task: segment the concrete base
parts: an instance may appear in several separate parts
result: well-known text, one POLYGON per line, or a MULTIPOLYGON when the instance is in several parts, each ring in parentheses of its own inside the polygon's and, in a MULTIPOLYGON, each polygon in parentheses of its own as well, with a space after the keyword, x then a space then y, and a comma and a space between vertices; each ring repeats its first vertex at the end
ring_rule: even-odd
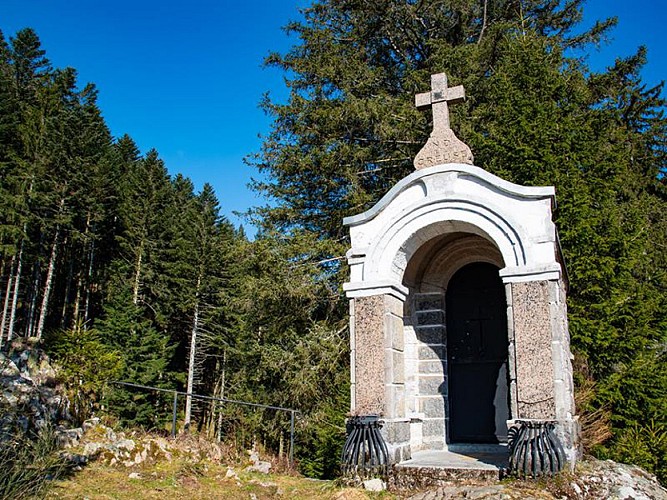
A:
POLYGON ((418 489, 435 486, 443 486, 459 480, 473 480, 482 482, 495 483, 502 477, 503 471, 508 465, 509 452, 506 445, 449 444, 448 450, 431 450, 414 452, 411 459, 397 464, 393 468, 389 479, 390 487, 397 489, 418 489))

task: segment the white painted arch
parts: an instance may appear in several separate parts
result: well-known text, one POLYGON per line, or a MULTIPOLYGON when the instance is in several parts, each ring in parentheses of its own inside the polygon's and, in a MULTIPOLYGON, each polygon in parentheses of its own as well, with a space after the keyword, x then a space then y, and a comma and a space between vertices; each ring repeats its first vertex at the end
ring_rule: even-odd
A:
POLYGON ((384 293, 390 289, 400 296, 408 292, 401 282, 408 263, 418 249, 433 238, 452 233, 467 233, 481 236, 493 244, 500 252, 505 266, 500 273, 506 282, 542 279, 558 279, 560 275, 556 231, 552 219, 555 191, 553 187, 525 187, 510 183, 477 167, 463 164, 446 164, 417 171, 400 181, 371 209, 359 215, 347 218, 343 221, 350 229, 352 247, 348 253, 348 260, 351 270, 350 282, 344 287, 350 297, 384 293))

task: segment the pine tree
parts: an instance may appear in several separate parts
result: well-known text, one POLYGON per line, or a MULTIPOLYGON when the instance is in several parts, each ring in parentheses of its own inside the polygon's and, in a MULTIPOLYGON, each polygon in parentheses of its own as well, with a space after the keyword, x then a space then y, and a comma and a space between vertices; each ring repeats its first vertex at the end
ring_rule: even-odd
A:
MULTIPOLYGON (((123 368, 119 380, 130 383, 165 388, 173 388, 168 369, 169 362, 173 353, 173 346, 170 346, 168 337, 154 327, 152 321, 145 317, 145 311, 133 302, 133 289, 126 285, 115 291, 114 295, 107 303, 104 310, 104 317, 97 322, 99 333, 104 344, 113 348, 121 354, 123 368)), ((139 391, 117 386, 108 398, 107 405, 112 413, 120 417, 123 422, 132 425, 141 425, 151 427, 158 427, 169 418, 169 399, 162 394, 139 391)))
MULTIPOLYGON (((144 158, 138 158, 138 151, 129 137, 124 137, 115 147, 115 154, 122 170, 119 179, 117 207, 118 226, 116 230, 118 253, 111 263, 107 285, 107 295, 102 316, 95 324, 103 340, 122 353, 124 367, 121 379, 126 382, 159 387, 173 387, 174 379, 170 365, 174 350, 174 346, 164 326, 158 275, 158 257, 162 247, 166 245, 162 238, 169 221, 165 220, 163 212, 168 203, 171 187, 167 171, 155 150, 149 151, 144 158)), ((150 426, 158 425, 169 413, 164 405, 168 405, 160 394, 142 393, 119 387, 110 398, 109 405, 125 422, 150 426)))

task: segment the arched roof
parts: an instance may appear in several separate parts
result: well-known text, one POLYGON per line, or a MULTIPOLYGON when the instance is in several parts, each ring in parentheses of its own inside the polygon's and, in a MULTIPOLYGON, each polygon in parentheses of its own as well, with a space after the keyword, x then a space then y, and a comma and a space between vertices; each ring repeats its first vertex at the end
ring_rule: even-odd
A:
POLYGON ((485 238, 499 250, 505 265, 500 275, 517 280, 525 280, 538 275, 552 275, 560 270, 557 260, 557 238, 551 215, 555 192, 553 187, 526 187, 510 183, 477 167, 463 164, 446 164, 414 172, 400 181, 371 209, 359 215, 346 218, 343 222, 350 227, 352 247, 348 254, 348 261, 351 267, 351 280, 346 286, 347 290, 370 288, 380 283, 400 285, 408 263, 422 245, 436 237, 452 233, 471 233, 485 238))

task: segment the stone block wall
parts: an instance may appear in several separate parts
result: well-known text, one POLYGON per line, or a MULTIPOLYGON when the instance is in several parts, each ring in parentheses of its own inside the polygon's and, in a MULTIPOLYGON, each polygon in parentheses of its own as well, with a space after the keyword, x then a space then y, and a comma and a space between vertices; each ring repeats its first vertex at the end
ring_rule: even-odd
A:
POLYGON ((414 294, 413 299, 412 332, 411 339, 412 385, 409 386, 413 399, 411 407, 411 429, 413 441, 413 451, 428 449, 436 450, 445 448, 446 444, 447 414, 447 358, 444 295, 438 292, 414 294))

